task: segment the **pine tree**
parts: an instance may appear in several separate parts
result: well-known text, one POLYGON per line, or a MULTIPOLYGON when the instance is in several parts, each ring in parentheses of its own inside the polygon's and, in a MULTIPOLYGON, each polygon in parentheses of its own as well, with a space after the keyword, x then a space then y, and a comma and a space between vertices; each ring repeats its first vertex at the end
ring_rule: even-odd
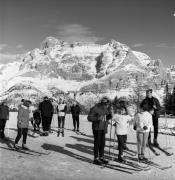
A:
POLYGON ((164 105, 165 112, 168 114, 171 112, 171 93, 169 93, 169 89, 168 82, 165 87, 165 92, 164 105))
POLYGON ((175 85, 173 88, 171 102, 171 112, 174 116, 175 114, 175 85))

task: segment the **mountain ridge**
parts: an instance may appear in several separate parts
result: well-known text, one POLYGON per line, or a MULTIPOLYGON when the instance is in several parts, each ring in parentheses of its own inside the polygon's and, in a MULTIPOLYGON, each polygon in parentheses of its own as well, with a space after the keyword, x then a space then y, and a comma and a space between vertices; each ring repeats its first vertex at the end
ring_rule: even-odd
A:
POLYGON ((144 53, 135 51, 126 45, 111 39, 109 43, 102 45, 91 43, 84 43, 80 42, 70 43, 51 37, 47 37, 41 44, 40 48, 36 48, 28 52, 20 57, 20 61, 0 67, 0 80, 2 83, 0 90, 2 94, 12 87, 19 87, 19 82, 31 82, 35 85, 38 84, 45 89, 45 94, 53 95, 49 90, 49 87, 53 86, 58 87, 58 91, 65 93, 69 91, 93 91, 94 87, 97 91, 104 90, 116 89, 116 91, 123 88, 127 88, 135 86, 140 83, 143 86, 151 87, 156 89, 158 85, 174 81, 170 73, 175 71, 175 68, 167 69, 163 67, 161 60, 154 60, 144 53))

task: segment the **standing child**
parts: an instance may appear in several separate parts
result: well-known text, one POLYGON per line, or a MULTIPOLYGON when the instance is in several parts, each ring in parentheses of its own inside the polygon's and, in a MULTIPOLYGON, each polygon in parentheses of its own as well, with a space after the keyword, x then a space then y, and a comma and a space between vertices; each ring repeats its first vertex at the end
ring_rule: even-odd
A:
POLYGON ((14 148, 18 148, 17 145, 22 135, 23 135, 23 139, 22 148, 27 150, 29 148, 26 145, 27 136, 29 123, 30 118, 29 116, 30 112, 29 107, 31 103, 30 101, 26 100, 24 100, 23 104, 20 105, 22 106, 19 106, 17 118, 17 130, 18 128, 17 136, 15 140, 14 148))
POLYGON ((146 104, 142 104, 140 107, 140 112, 136 114, 135 119, 135 128, 137 132, 136 131, 137 137, 137 142, 138 156, 138 160, 147 160, 147 159, 144 154, 145 154, 145 150, 148 139, 148 136, 152 126, 152 114, 154 113, 154 109, 151 109, 148 113, 148 108, 146 104))
POLYGON ((60 133, 62 133, 63 138, 64 136, 64 132, 65 118, 67 110, 67 106, 63 99, 60 99, 60 101, 57 107, 58 119, 58 132, 57 136, 59 137, 60 133))
POLYGON ((126 108, 125 108, 121 106, 119 107, 118 108, 116 112, 114 112, 112 120, 115 122, 115 134, 117 135, 118 143, 118 151, 119 149, 118 159, 121 163, 122 162, 124 161, 123 156, 123 152, 125 145, 129 123, 130 121, 131 123, 132 117, 129 115, 127 115, 126 108))
POLYGON ((33 111, 33 120, 31 122, 34 128, 34 131, 39 131, 40 130, 41 116, 40 111, 37 109, 33 111))

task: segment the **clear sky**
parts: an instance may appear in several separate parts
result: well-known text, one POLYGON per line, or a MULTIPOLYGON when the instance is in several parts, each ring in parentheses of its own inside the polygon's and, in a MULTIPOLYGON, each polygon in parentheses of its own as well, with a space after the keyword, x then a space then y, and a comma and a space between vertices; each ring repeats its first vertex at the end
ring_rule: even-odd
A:
POLYGON ((1 57, 10 56, 17 53, 21 53, 40 47, 40 43, 48 36, 53 36, 66 41, 92 41, 101 44, 107 43, 110 39, 114 39, 129 46, 134 50, 147 53, 152 59, 161 59, 164 65, 168 66, 175 63, 175 0, 0 0, 0 53, 1 57))

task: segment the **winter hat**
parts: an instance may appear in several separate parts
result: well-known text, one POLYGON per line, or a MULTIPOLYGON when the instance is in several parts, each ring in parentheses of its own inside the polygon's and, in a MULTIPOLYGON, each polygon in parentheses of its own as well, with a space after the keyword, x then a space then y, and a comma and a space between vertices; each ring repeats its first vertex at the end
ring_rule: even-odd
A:
POLYGON ((106 96, 105 96, 101 98, 100 103, 110 103, 110 99, 106 96))

